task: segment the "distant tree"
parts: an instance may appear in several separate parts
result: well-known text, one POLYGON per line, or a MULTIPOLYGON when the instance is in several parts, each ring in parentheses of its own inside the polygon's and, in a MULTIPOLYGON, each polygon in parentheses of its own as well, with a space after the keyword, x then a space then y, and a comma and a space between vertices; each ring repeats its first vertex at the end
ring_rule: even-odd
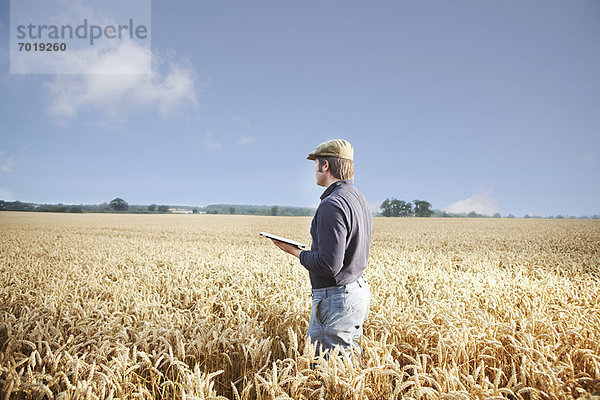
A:
POLYGON ((110 204, 110 208, 114 210, 115 211, 126 211, 129 207, 128 203, 121 198, 115 198, 108 204, 110 204))
POLYGON ((478 216, 476 212, 474 211, 472 211, 468 213, 467 217, 472 218, 474 218, 478 216))
POLYGON ((5 210, 6 210, 5 202, 4 200, 0 200, 0 211, 5 210))
POLYGON ((390 204, 391 212, 393 217, 398 217, 401 215, 401 211, 402 205, 407 203, 401 200, 393 199, 390 202, 390 204))
POLYGON ((275 205, 271 209, 271 215, 274 216, 278 215, 279 213, 279 207, 275 205))
POLYGON ((528 219, 532 217, 528 214, 525 214, 523 218, 524 218, 528 219))
POLYGON ((512 214, 510 214, 506 217, 509 218, 514 218, 516 217, 512 214))
POLYGON ((231 214, 235 214, 235 207, 230 207, 229 209, 229 213, 231 214))
POLYGON ((393 199, 387 199, 381 204, 380 208, 382 215, 387 217, 391 217, 410 216, 412 209, 412 205, 402 200, 393 199))
POLYGON ((496 213, 492 216, 495 218, 501 218, 501 214, 500 213, 496 213))
POLYGON ((381 214, 385 217, 391 217, 392 215, 391 203, 389 199, 385 199, 380 206, 381 214))
POLYGON ((79 205, 74 205, 76 206, 72 206, 69 211, 72 213, 83 213, 83 207, 79 205))
POLYGON ((429 202, 421 200, 415 200, 413 201, 414 207, 414 212, 416 217, 429 217, 434 213, 431 209, 431 205, 429 202))
POLYGON ((162 206, 158 206, 157 211, 161 213, 165 213, 169 211, 169 207, 165 205, 160 205, 162 206))
POLYGON ((198 208, 194 208, 192 211, 193 214, 197 214, 199 213, 199 209, 198 208))
POLYGON ((408 202, 401 200, 394 200, 392 202, 397 210, 398 210, 398 215, 402 217, 407 217, 411 214, 412 210, 412 204, 408 202))
POLYGON ((147 207, 148 211, 153 212, 157 210, 157 206, 156 204, 152 204, 147 207))

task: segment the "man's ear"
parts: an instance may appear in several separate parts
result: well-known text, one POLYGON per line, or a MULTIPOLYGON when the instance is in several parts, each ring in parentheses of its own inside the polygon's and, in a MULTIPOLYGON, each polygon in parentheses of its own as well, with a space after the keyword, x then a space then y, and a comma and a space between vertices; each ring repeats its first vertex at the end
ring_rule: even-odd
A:
POLYGON ((329 171, 329 164, 328 160, 323 160, 322 168, 322 172, 325 172, 329 171))

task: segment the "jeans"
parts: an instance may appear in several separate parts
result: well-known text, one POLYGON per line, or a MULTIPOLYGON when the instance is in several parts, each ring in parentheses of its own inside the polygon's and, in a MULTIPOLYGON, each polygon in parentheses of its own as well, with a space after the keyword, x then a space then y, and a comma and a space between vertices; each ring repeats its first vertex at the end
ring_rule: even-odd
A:
POLYGON ((338 286, 319 289, 312 289, 312 306, 307 335, 311 342, 317 344, 317 353, 331 352, 335 346, 339 346, 341 351, 347 350, 352 347, 360 351, 359 341, 363 331, 363 324, 369 314, 370 292, 369 286, 362 275, 356 282, 343 286, 338 286))

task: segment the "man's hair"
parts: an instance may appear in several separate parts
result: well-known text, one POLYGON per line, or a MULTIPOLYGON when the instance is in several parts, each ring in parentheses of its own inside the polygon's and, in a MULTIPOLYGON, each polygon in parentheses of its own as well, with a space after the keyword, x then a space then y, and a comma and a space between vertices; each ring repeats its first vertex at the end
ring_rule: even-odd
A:
POLYGON ((352 160, 339 158, 335 157, 325 157, 318 156, 316 159, 318 163, 318 167, 321 172, 324 161, 328 161, 329 165, 329 169, 334 178, 343 180, 347 180, 354 179, 354 165, 352 160))

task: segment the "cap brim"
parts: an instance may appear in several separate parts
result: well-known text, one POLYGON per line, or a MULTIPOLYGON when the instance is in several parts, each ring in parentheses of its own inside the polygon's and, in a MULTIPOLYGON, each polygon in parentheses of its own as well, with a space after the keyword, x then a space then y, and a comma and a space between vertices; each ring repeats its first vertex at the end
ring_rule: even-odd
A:
POLYGON ((316 155, 314 154, 309 154, 307 158, 309 160, 314 160, 316 159, 316 155))

